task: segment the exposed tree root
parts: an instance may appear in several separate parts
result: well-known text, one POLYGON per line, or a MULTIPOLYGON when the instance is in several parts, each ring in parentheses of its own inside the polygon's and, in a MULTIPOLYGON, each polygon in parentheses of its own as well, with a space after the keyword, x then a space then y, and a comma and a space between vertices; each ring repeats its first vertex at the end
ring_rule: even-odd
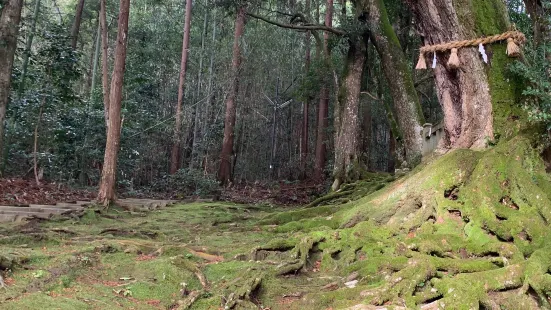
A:
POLYGON ((410 259, 407 264, 408 266, 402 270, 394 274, 386 280, 386 284, 377 289, 370 291, 365 291, 360 294, 365 297, 374 305, 381 305, 389 301, 393 301, 399 304, 400 302, 397 298, 411 299, 417 287, 421 283, 423 283, 436 275, 436 268, 428 261, 420 259, 410 259))
POLYGON ((190 308, 200 297, 205 292, 202 290, 196 290, 189 293, 184 300, 182 300, 178 301, 178 305, 176 309, 181 310, 186 310, 190 308))
POLYGON ((222 307, 225 309, 232 309, 239 303, 243 301, 250 301, 252 297, 256 290, 260 287, 262 280, 262 275, 254 272, 251 269, 252 276, 249 275, 246 280, 244 280, 240 286, 235 285, 228 288, 228 293, 222 299, 222 307))
MULTIPOLYGON (((291 243, 296 244, 292 260, 277 267, 277 275, 301 271, 312 247, 312 240, 319 238, 318 248, 323 251, 321 269, 346 271, 357 270, 361 275, 359 284, 384 283, 378 287, 364 290, 361 295, 369 305, 358 305, 356 309, 375 309, 379 306, 390 305, 397 308, 448 309, 531 309, 535 307, 551 310, 551 243, 548 238, 551 233, 551 179, 538 155, 532 148, 528 139, 519 137, 485 152, 475 152, 468 150, 458 150, 417 169, 413 173, 381 191, 361 200, 355 200, 356 184, 342 186, 341 192, 333 193, 315 201, 315 205, 337 199, 351 199, 331 216, 339 230, 322 230, 309 233, 298 242, 289 239, 282 249, 288 250, 291 243)), ((325 223, 314 217, 309 224, 303 219, 297 225, 285 224, 289 227, 308 227, 310 232, 313 223, 325 223)), ((285 220, 285 213, 277 216, 285 220)))
POLYGON ((190 260, 181 255, 172 258, 172 263, 178 267, 183 268, 195 274, 204 289, 207 290, 209 289, 209 285, 207 280, 203 273, 197 266, 197 265, 190 260))
POLYGON ((292 252, 293 252, 292 257, 296 260, 279 265, 276 269, 276 275, 282 275, 299 272, 306 266, 310 253, 314 245, 325 239, 322 237, 312 237, 308 236, 303 238, 302 238, 300 242, 296 245, 292 252))
POLYGON ((331 201, 341 197, 349 196, 355 191, 351 190, 345 190, 341 191, 333 192, 324 196, 320 197, 316 199, 306 206, 308 208, 315 207, 320 205, 331 201))

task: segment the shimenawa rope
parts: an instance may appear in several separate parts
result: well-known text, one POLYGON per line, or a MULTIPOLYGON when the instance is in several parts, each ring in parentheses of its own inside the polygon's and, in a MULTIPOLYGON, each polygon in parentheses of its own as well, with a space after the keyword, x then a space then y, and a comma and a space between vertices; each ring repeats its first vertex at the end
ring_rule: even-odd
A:
POLYGON ((457 53, 459 48, 483 45, 489 44, 501 41, 507 40, 507 55, 510 57, 517 57, 521 54, 518 44, 522 44, 526 41, 526 37, 522 32, 516 31, 509 31, 501 34, 487 37, 468 40, 455 41, 439 44, 425 46, 421 48, 419 58, 416 69, 426 69, 425 53, 430 53, 443 52, 451 50, 450 57, 447 64, 452 69, 458 68, 460 64, 459 58, 457 53))

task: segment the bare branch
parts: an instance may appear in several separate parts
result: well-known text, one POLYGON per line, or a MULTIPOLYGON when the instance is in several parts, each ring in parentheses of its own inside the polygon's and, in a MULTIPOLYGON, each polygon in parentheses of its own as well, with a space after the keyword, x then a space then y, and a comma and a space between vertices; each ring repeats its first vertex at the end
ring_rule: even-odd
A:
POLYGON ((246 14, 251 17, 257 19, 261 20, 267 23, 275 25, 282 28, 301 30, 305 31, 312 30, 320 30, 330 32, 337 35, 346 35, 347 33, 342 30, 322 25, 298 25, 286 24, 270 20, 264 17, 257 15, 253 13, 247 12, 246 14))

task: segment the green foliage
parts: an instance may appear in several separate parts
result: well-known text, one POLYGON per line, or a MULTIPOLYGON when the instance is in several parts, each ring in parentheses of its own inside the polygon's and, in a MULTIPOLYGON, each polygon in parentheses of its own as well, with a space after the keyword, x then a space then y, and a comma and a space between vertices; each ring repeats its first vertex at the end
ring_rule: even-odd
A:
POLYGON ((551 65, 551 44, 547 43, 535 48, 526 48, 524 60, 515 62, 510 68, 513 73, 522 78, 527 82, 523 94, 526 98, 524 102, 524 106, 529 115, 529 119, 534 122, 542 123, 546 126, 547 130, 551 130, 551 82, 549 78, 551 65))
POLYGON ((159 192, 172 192, 179 197, 183 197, 191 195, 204 196, 216 195, 220 190, 218 182, 211 176, 205 175, 202 171, 194 169, 181 169, 172 175, 167 175, 154 182, 152 185, 152 190, 159 192))

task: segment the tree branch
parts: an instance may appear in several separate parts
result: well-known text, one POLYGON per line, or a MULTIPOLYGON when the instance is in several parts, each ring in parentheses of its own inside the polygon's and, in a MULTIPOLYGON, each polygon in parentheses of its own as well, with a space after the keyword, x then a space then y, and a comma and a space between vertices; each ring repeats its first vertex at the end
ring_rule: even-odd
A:
POLYGON ((296 25, 280 23, 275 21, 270 20, 264 17, 257 15, 253 13, 247 12, 246 14, 251 17, 257 19, 261 20, 267 23, 283 28, 299 30, 318 30, 327 31, 337 35, 344 35, 348 34, 345 31, 338 29, 321 25, 296 25))

